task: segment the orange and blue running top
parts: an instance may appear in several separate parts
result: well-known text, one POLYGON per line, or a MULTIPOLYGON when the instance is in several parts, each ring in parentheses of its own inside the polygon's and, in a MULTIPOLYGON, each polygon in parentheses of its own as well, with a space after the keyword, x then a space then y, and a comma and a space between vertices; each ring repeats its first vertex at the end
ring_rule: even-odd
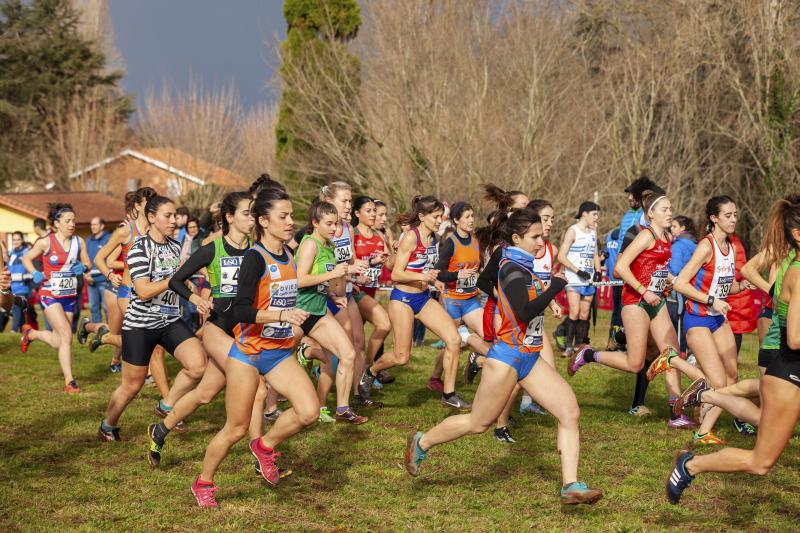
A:
MULTIPOLYGON (((256 252, 263 258, 264 268, 256 287, 252 300, 254 309, 276 311, 293 309, 296 305, 297 295, 297 281, 296 266, 290 253, 285 252, 285 261, 274 256, 258 242, 250 250, 256 252)), ((232 329, 236 345, 243 354, 254 355, 263 351, 289 349, 293 348, 298 340, 295 337, 292 325, 287 322, 273 322, 262 324, 239 323, 232 329)), ((240 275, 239 290, 252 291, 253 287, 241 285, 245 281, 240 275)), ((249 260, 249 252, 243 262, 242 271, 245 267, 244 262, 249 260)))
MULTIPOLYGON (((476 269, 480 267, 480 251, 478 242, 474 235, 469 235, 469 240, 465 243, 454 233, 446 238, 452 242, 453 249, 447 267, 448 272, 456 273, 461 270, 472 269, 476 269)), ((469 277, 446 283, 444 293, 447 298, 456 299, 468 299, 477 296, 478 292, 477 283, 478 271, 469 277)))
POLYGON ((502 280, 506 265, 513 264, 521 268, 519 273, 515 272, 512 275, 521 277, 527 292, 527 300, 532 301, 539 297, 545 291, 543 283, 533 272, 533 257, 517 247, 507 247, 504 251, 499 267, 497 290, 498 294, 497 302, 501 319, 501 323, 496 333, 498 339, 506 344, 514 347, 522 353, 531 353, 541 351, 543 346, 544 314, 539 314, 526 323, 519 321, 510 301, 510 295, 505 290, 511 287, 502 280))
MULTIPOLYGON (((735 279, 735 250, 733 244, 728 241, 728 253, 723 252, 712 235, 710 234, 706 236, 712 246, 712 255, 710 261, 702 266, 692 280, 692 286, 697 290, 721 300, 726 300, 735 279)), ((688 300, 686 310, 691 314, 697 316, 716 316, 720 313, 705 303, 688 300)))

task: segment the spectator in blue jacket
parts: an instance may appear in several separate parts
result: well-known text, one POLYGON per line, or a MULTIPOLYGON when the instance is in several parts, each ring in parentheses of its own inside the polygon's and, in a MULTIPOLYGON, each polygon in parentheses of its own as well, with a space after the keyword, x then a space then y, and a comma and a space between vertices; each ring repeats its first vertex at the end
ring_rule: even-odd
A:
POLYGON ((91 318, 91 322, 98 323, 107 321, 107 313, 104 321, 102 310, 105 308, 104 299, 104 291, 108 283, 107 279, 97 268, 94 263, 94 259, 98 251, 109 241, 110 233, 105 230, 104 221, 99 217, 93 217, 90 222, 91 235, 85 240, 88 255, 91 262, 91 270, 90 272, 92 281, 87 288, 91 318))
MULTIPOLYGON (((30 245, 24 241, 24 237, 21 232, 15 231, 12 235, 12 246, 8 254, 9 260, 7 265, 12 277, 11 287, 12 293, 16 296, 30 297, 32 292, 32 282, 30 279, 24 280, 23 276, 28 274, 21 260, 25 253, 30 249, 30 245)), ((12 311, 12 330, 17 332, 21 331, 22 326, 25 322, 24 309, 15 301, 12 311)))
MULTIPOLYGON (((675 277, 688 262, 692 256, 697 246, 694 223, 692 219, 681 214, 673 218, 671 229, 673 239, 671 247, 672 257, 668 265, 669 272, 675 277)), ((685 301, 683 296, 673 290, 667 299, 667 308, 674 326, 680 338, 680 352, 686 352, 686 340, 682 330, 679 326, 679 317, 683 315, 685 301)))

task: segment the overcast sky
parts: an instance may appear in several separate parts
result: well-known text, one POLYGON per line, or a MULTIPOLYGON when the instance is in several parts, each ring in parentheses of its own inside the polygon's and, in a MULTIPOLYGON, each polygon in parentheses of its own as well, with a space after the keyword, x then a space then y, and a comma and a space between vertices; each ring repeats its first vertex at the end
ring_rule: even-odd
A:
POLYGON ((159 89, 166 78, 179 87, 186 87, 191 76, 209 86, 220 86, 234 80, 244 105, 248 107, 263 101, 274 100, 279 95, 267 85, 277 71, 278 61, 274 51, 276 39, 284 40, 286 27, 282 15, 282 0, 110 0, 111 16, 115 34, 115 43, 125 60, 126 74, 123 83, 126 91, 135 95, 140 105, 147 88, 159 89))

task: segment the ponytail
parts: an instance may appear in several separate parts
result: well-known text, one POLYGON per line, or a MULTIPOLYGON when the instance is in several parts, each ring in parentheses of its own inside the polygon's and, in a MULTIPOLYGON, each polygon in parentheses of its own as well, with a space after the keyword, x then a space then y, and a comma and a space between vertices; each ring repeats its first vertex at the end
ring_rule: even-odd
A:
POLYGON ((767 264, 776 264, 786 256, 792 247, 796 246, 791 232, 796 229, 800 231, 800 195, 790 195, 776 201, 771 208, 768 226, 760 249, 765 253, 767 264))
POLYGON ((411 211, 397 216, 397 220, 398 224, 407 224, 413 227, 419 226, 420 222, 419 215, 427 215, 439 210, 444 211, 444 206, 435 196, 416 196, 412 202, 411 211))
POLYGON ((518 190, 506 191, 495 185, 490 183, 482 185, 485 192, 484 199, 495 204, 499 210, 509 210, 513 204, 516 197, 526 194, 518 190))

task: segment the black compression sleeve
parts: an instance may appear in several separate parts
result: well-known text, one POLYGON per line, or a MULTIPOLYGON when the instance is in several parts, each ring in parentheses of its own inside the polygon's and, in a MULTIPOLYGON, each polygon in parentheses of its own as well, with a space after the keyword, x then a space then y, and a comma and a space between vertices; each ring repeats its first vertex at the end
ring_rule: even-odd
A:
POLYGON ((181 298, 188 299, 192 294, 191 289, 186 286, 185 282, 201 269, 208 266, 213 259, 215 254, 214 243, 212 242, 201 247, 193 254, 186 261, 172 277, 169 282, 169 288, 178 294, 181 298))
POLYGON ((533 318, 542 314, 552 300, 566 285, 566 280, 556 277, 552 278, 550 287, 538 297, 532 300, 528 301, 528 287, 531 277, 530 273, 520 266, 508 263, 501 270, 501 285, 504 293, 508 298, 512 309, 519 322, 530 322, 533 318))
POLYGON ((440 242, 438 254, 438 260, 434 268, 440 271, 437 276, 437 280, 444 282, 455 282, 458 278, 458 272, 449 272, 448 270, 449 262, 453 255, 455 246, 454 245, 453 240, 448 238, 440 242))
POLYGON ((265 271, 266 266, 263 258, 260 253, 255 250, 248 250, 243 258, 239 273, 238 290, 231 309, 234 322, 246 323, 251 324, 256 323, 257 310, 253 306, 254 300, 260 280, 265 271))
POLYGON ((477 281, 477 285, 479 289, 490 297, 494 297, 494 289, 498 278, 499 263, 502 257, 502 247, 498 247, 492 254, 489 260, 481 272, 477 281))

